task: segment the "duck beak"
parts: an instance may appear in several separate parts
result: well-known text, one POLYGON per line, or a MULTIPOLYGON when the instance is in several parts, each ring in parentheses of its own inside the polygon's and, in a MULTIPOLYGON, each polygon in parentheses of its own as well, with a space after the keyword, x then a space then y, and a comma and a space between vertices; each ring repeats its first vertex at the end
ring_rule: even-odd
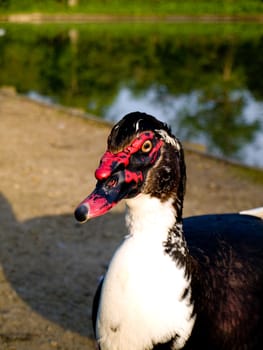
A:
POLYGON ((123 157, 120 158, 120 154, 116 155, 107 151, 104 155, 98 168, 95 173, 95 175, 98 181, 93 192, 79 204, 75 211, 75 217, 77 221, 83 223, 92 218, 103 215, 118 203, 121 199, 134 196, 138 193, 138 190, 143 181, 143 173, 140 171, 131 171, 126 168, 128 160, 123 157))

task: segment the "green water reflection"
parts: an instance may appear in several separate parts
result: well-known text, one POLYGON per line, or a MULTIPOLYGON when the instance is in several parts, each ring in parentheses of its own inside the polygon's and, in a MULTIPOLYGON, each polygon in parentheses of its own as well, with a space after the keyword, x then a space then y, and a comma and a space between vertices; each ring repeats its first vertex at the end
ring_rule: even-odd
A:
MULTIPOLYGON (((179 136, 193 140, 204 134, 208 151, 239 159, 245 163, 250 163, 240 151, 257 138, 257 152, 263 152, 263 141, 257 137, 263 122, 263 113, 248 118, 243 116, 247 101, 244 94, 238 92, 248 92, 259 105, 263 100, 263 25, 254 24, 177 24, 171 23, 157 24, 99 24, 82 25, 16 25, 0 24, 5 32, 0 38, 0 85, 14 85, 20 93, 35 91, 42 95, 51 97, 53 101, 64 105, 80 107, 99 116, 106 117, 122 88, 130 89, 133 95, 143 97, 154 86, 156 102, 166 104, 166 96, 182 96, 196 92, 201 107, 191 111, 187 107, 181 108, 180 112, 169 117, 176 120, 179 136)), ((253 162, 257 165, 263 166, 263 156, 253 162)))

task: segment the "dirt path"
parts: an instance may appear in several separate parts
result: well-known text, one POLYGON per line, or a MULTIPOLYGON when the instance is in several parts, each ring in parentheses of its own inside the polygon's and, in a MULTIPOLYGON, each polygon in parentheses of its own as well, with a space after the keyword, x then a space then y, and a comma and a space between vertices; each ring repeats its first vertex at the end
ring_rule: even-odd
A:
MULTIPOLYGON (((81 226, 75 223, 73 216, 74 208, 92 188, 95 183, 93 174, 102 153, 105 149, 109 128, 105 125, 80 118, 61 110, 41 105, 15 95, 1 91, 0 96, 0 344, 0 350, 45 350, 49 349, 78 350, 94 349, 90 319, 91 302, 98 278, 103 271, 114 249, 124 233, 123 205, 118 206, 115 210, 104 216, 81 226)), ((263 205, 263 173, 251 173, 260 180, 256 183, 246 177, 242 169, 211 158, 188 151, 186 155, 188 174, 188 186, 185 204, 185 216, 202 213, 232 211, 263 205)))

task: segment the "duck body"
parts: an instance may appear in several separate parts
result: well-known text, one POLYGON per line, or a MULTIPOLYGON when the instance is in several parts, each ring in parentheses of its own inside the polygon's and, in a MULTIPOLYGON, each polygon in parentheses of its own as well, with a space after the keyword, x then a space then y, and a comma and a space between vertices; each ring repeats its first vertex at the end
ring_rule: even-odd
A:
POLYGON ((263 342, 263 335, 260 329, 263 321, 263 273, 262 269, 263 259, 263 220, 253 216, 237 214, 216 214, 191 217, 184 220, 184 231, 190 254, 194 259, 192 286, 192 295, 195 305, 196 322, 185 349, 197 349, 198 345, 203 349, 230 349, 234 350, 261 349, 263 342))
POLYGON ((105 339, 109 342, 104 349, 115 349, 113 345, 116 340, 121 334, 122 323, 124 339, 116 341, 121 346, 116 349, 200 349, 236 349, 240 350, 261 349, 263 342, 262 331, 259 326, 263 321, 263 275, 262 271, 263 261, 263 221, 253 216, 236 214, 217 214, 192 217, 183 220, 184 233, 191 258, 187 258, 184 264, 170 258, 161 250, 146 241, 143 249, 140 241, 138 250, 132 237, 127 237, 114 256, 104 280, 99 289, 101 313, 98 317, 98 303, 94 302, 94 325, 97 334, 101 334, 97 322, 107 325, 103 332, 105 339), (151 333, 146 331, 147 320, 153 321, 151 333), (148 308, 143 317, 139 317, 140 311, 146 308, 146 303, 148 308), (135 308, 135 297, 139 298, 139 311, 135 308), (235 225, 240 228, 236 231, 228 230, 235 225), (124 315, 123 310, 130 310, 130 315, 124 315), (171 323, 170 332, 167 323, 168 319, 171 323), (114 292, 110 289, 114 284, 114 292), (135 294, 136 290, 143 294, 135 294))
POLYGON ((122 199, 126 199, 128 234, 114 254, 107 271, 95 295, 93 307, 93 321, 96 340, 101 350, 173 350, 181 349, 246 350, 260 350, 263 345, 263 220, 254 216, 237 214, 221 214, 197 216, 183 219, 182 212, 185 187, 185 167, 182 147, 180 143, 171 133, 167 126, 153 117, 137 112, 126 116, 114 126, 108 140, 108 147, 95 174, 98 181, 95 190, 80 204, 75 213, 76 218, 83 222, 93 217, 104 214, 122 199))

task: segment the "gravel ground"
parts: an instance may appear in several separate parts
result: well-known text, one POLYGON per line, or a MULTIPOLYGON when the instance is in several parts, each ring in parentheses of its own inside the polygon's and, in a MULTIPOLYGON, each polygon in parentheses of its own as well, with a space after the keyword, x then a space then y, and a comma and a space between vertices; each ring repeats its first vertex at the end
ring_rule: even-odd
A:
MULTIPOLYGON (((95 183, 94 171, 105 148, 109 128, 106 124, 81 118, 70 110, 42 105, 17 95, 7 90, 0 90, 0 97, 0 294, 0 350, 45 350, 49 349, 78 350, 94 349, 94 345, 90 320, 92 297, 99 277, 103 272, 114 250, 125 233, 124 220, 124 203, 120 205, 105 216, 91 221, 84 225, 80 225, 75 222, 73 215, 75 207, 92 189, 95 183)), ((251 171, 187 149, 186 158, 188 177, 187 193, 185 201, 185 216, 204 213, 234 211, 263 205, 263 172, 251 171)))

